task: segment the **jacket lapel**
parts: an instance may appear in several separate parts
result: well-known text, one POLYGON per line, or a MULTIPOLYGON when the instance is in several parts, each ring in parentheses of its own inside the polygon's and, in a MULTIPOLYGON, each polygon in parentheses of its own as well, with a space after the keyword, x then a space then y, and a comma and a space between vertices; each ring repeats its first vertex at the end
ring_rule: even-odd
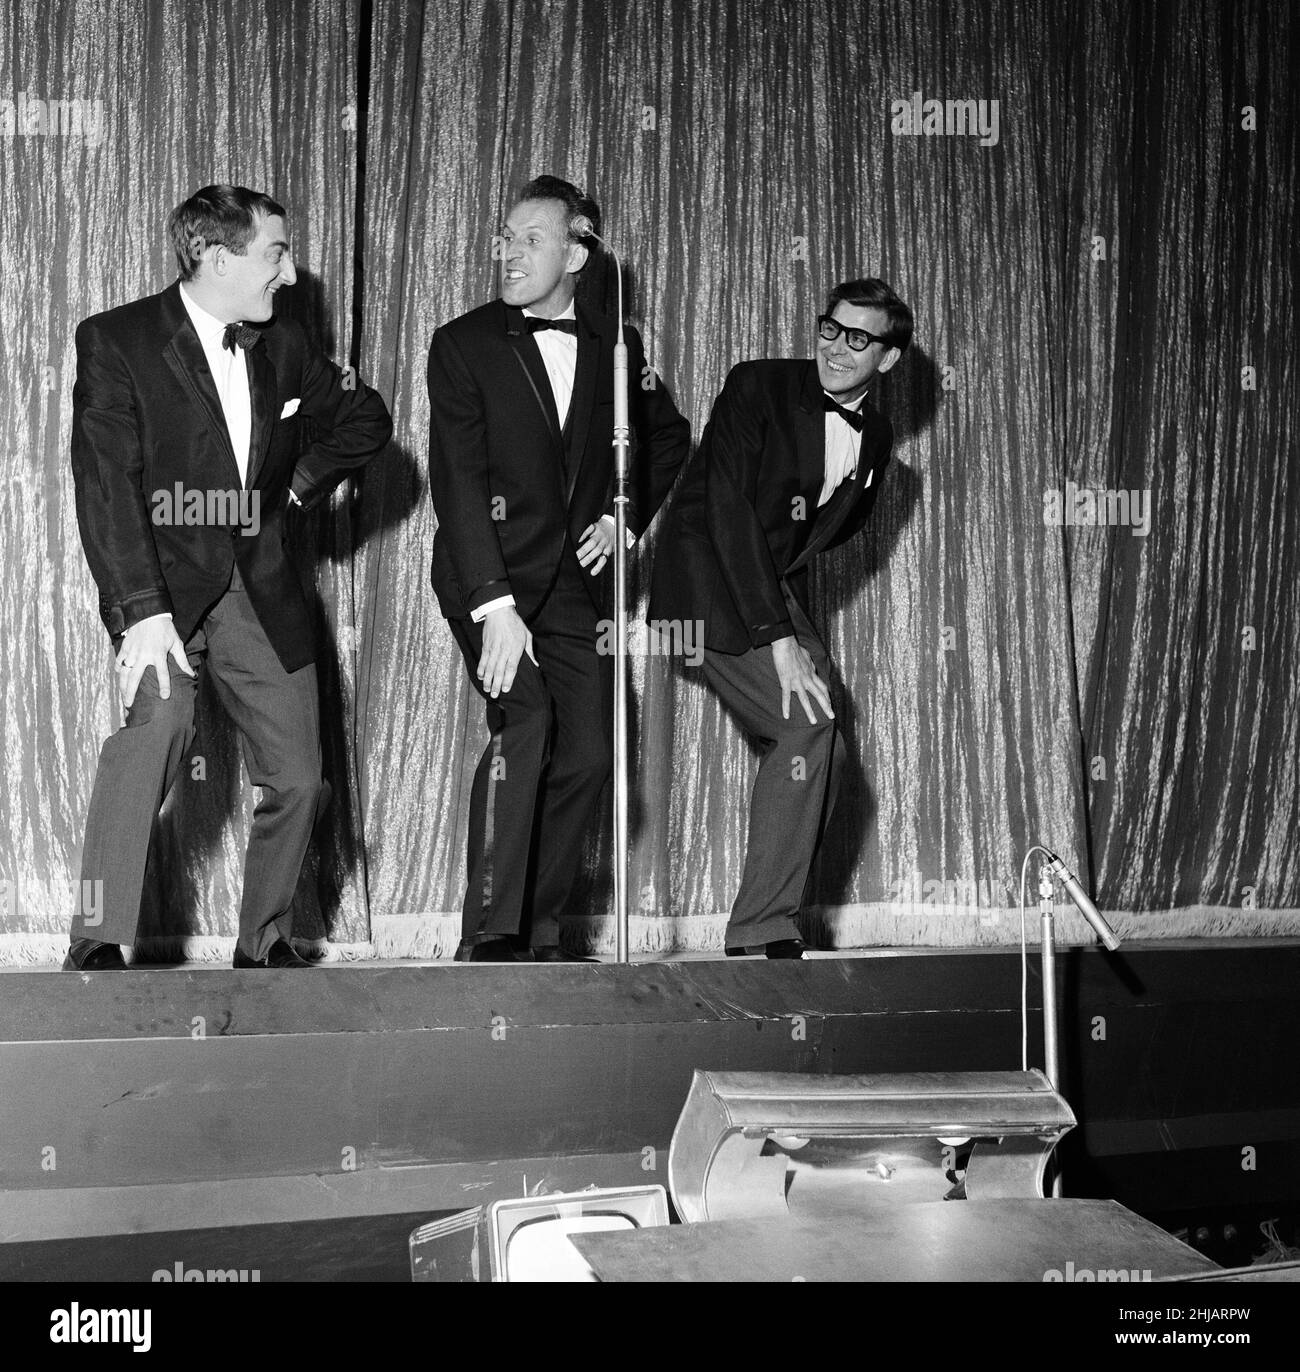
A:
MULTIPOLYGON (((835 534, 854 507, 869 483, 874 480, 874 467, 870 460, 863 461, 867 454, 860 452, 857 469, 852 480, 841 483, 826 505, 818 511, 810 539, 804 549, 791 565, 793 571, 814 557, 833 540, 835 534)), ((867 440, 864 434, 863 447, 867 440)))
POLYGON ((252 489, 256 484, 278 416, 274 412, 276 396, 276 370, 268 355, 265 339, 245 353, 250 389, 251 415, 251 429, 248 462, 248 488, 252 489))
POLYGON ((599 334, 591 325, 584 311, 579 306, 576 311, 578 320, 576 371, 569 412, 570 440, 569 449, 570 453, 568 487, 566 494, 566 507, 572 498, 586 450, 596 396, 601 352, 599 334))
MULTIPOLYGON (((795 443, 795 459, 801 489, 812 492, 810 497, 812 508, 808 513, 810 518, 816 519, 818 513, 816 503, 824 479, 825 467, 825 411, 815 363, 809 363, 805 369, 800 383, 798 400, 792 412, 795 443)), ((797 566, 807 555, 806 549, 792 562, 790 570, 797 566)))
POLYGON ((238 469, 214 380, 208 367, 203 348, 180 299, 179 285, 173 285, 165 294, 165 307, 168 323, 176 326, 163 352, 166 363, 188 391, 226 456, 235 485, 239 486, 238 469))
POLYGON ((526 328, 522 311, 515 307, 505 306, 507 337, 533 396, 540 410, 550 436, 557 449, 563 446, 558 415, 548 374, 538 348, 526 328))
POLYGON ((815 364, 809 363, 802 378, 798 402, 793 412, 797 462, 801 485, 806 489, 815 488, 819 493, 825 474, 825 414, 822 391, 819 383, 815 364))

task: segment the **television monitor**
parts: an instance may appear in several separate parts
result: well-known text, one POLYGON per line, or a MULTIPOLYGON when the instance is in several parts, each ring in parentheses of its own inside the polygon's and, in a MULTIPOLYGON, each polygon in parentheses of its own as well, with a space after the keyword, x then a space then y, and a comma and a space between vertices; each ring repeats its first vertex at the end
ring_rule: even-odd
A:
POLYGON ((570 1241, 570 1235, 629 1230, 669 1224, 667 1195, 663 1185, 592 1189, 583 1192, 501 1199, 419 1227, 409 1237, 413 1281, 576 1282, 595 1281, 593 1272, 570 1241))

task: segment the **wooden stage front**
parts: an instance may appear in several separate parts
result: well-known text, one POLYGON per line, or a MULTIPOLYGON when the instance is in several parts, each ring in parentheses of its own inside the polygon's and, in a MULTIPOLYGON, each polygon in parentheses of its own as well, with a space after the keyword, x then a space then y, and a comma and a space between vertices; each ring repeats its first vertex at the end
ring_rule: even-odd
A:
MULTIPOLYGON (((820 955, 804 963, 698 957, 623 965, 336 964, 297 974, 200 966, 91 975, 17 970, 0 979, 0 1278, 145 1279, 176 1264, 260 1271, 260 1279, 405 1276, 405 1235, 428 1217, 508 1195, 667 1180, 668 1143, 694 1068, 861 1074, 1020 1067, 1019 952, 1002 950, 879 951, 820 955)), ((1116 956, 1085 948, 1059 955, 1063 1092, 1081 1123, 1062 1147, 1067 1195, 1111 1197, 1145 1216, 1225 1206, 1300 1210, 1299 939, 1129 943, 1116 956)), ((1041 1064, 1038 963, 1030 956, 1030 1065, 1041 1064)))

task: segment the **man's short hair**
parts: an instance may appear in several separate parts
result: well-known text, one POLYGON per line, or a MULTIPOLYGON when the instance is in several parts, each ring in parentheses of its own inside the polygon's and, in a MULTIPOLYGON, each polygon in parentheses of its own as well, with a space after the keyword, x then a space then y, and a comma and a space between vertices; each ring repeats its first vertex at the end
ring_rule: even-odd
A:
POLYGON ((225 246, 232 253, 242 256, 257 233, 259 219, 271 216, 286 216, 286 210, 268 195, 242 187, 220 184, 205 187, 197 191, 173 210, 168 218, 168 229, 182 280, 189 281, 196 275, 204 248, 211 245, 225 246))
POLYGON ((840 302, 863 308, 872 307, 884 310, 888 319, 887 337, 891 346, 904 351, 911 341, 914 326, 913 313, 888 284, 878 278, 861 278, 839 283, 830 291, 826 312, 830 316, 840 302))
POLYGON ((519 192, 519 201, 551 200, 560 202, 564 208, 569 240, 585 245, 592 254, 599 245, 590 234, 575 232, 572 221, 584 215, 590 221, 595 234, 601 233, 601 216, 599 206, 571 183, 555 176, 541 175, 530 180, 519 192))

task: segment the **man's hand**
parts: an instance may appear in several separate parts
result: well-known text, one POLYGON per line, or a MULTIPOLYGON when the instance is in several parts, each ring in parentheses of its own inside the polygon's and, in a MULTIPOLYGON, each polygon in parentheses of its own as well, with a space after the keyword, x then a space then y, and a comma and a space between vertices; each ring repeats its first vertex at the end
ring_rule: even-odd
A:
POLYGON ((614 551, 615 543, 615 526, 611 519, 601 517, 584 531, 581 543, 577 551, 579 563, 584 567, 594 562, 590 569, 592 576, 599 574, 614 551))
POLYGON ((188 662, 183 642, 175 630, 171 614, 150 616, 131 626, 124 636, 116 659, 118 684, 125 707, 129 709, 133 703, 140 681, 148 667, 154 667, 160 697, 165 700, 170 696, 169 656, 174 659, 181 670, 192 678, 195 674, 188 662))
POLYGON ((483 623, 483 638, 477 675, 485 692, 494 699, 512 687, 521 657, 525 651, 536 666, 531 633, 513 606, 503 606, 488 613, 483 623))
POLYGON ((821 705, 828 719, 834 719, 828 687, 818 676, 810 654, 799 644, 796 637, 792 635, 773 641, 772 646, 773 660, 782 690, 782 717, 789 720, 791 695, 797 695, 811 724, 819 723, 809 698, 821 705))

